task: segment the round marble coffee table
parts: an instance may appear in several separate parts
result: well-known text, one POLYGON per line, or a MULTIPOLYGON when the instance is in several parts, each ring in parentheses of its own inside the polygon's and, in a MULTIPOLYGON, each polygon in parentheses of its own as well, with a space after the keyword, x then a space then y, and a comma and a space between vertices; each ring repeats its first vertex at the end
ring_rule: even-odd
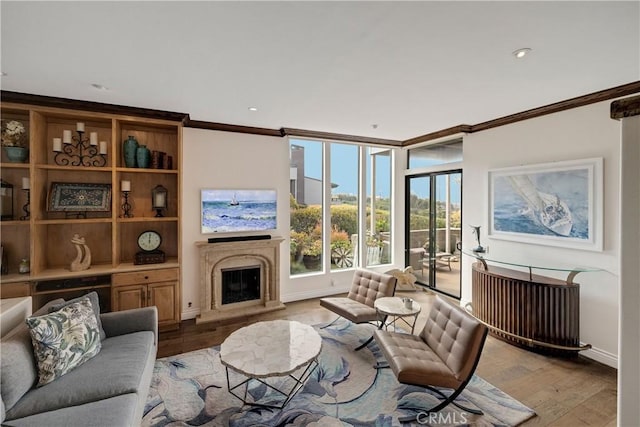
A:
POLYGON ((226 369, 228 389, 231 394, 243 401, 244 404, 282 409, 303 385, 318 364, 317 359, 321 349, 322 340, 319 334, 310 326, 296 321, 277 320, 256 323, 242 328, 232 333, 220 346, 220 360, 226 369), (283 398, 282 403, 262 403, 250 399, 249 386, 252 381, 260 382, 283 398), (236 385, 231 385, 229 369, 241 375, 243 379, 236 385), (288 377, 294 381, 281 381, 282 386, 266 380, 273 377, 288 377), (241 395, 237 394, 236 389, 245 387, 241 395))

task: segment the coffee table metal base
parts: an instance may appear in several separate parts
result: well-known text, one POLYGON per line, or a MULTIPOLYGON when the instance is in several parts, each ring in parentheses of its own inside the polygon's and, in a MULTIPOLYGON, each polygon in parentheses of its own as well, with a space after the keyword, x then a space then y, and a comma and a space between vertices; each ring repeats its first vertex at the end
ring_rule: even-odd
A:
MULTIPOLYGON (((237 374, 245 377, 241 382, 233 386, 230 384, 229 367, 226 367, 226 371, 228 390, 232 395, 241 400, 244 404, 254 406, 279 409, 283 409, 301 388, 318 365, 317 359, 313 358, 307 365, 299 377, 292 374, 286 375, 293 380, 293 385, 288 392, 268 383, 266 379, 251 377, 247 377, 244 374, 237 372, 237 374), (280 403, 260 403, 260 401, 251 400, 249 397, 249 386, 251 381, 255 381, 260 383, 282 396, 284 400, 280 403), (244 392, 240 394, 236 391, 244 387, 244 392)), ((284 378, 282 377, 267 377, 270 378, 284 378)))

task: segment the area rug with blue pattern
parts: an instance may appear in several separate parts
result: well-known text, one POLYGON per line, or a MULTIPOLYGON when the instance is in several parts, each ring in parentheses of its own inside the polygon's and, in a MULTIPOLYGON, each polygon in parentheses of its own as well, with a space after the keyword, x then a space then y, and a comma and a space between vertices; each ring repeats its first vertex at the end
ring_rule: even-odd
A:
MULTIPOLYGON (((451 405, 436 414, 427 415, 421 409, 435 406, 440 398, 425 388, 400 384, 390 369, 374 369, 375 364, 385 362, 384 356, 374 340, 359 352, 353 349, 373 335, 372 325, 356 325, 345 320, 323 329, 315 327, 322 337, 322 349, 318 359, 318 365, 302 387, 282 410, 245 405, 228 391, 226 370, 219 359, 219 346, 156 360, 150 393, 144 411, 143 426, 229 426, 233 427, 256 426, 381 426, 439 425, 515 426, 534 416, 535 412, 476 375, 456 401, 465 406, 482 410, 485 415, 475 415, 451 405), (418 416, 412 423, 403 423, 398 420, 409 415, 418 416)), ((260 402, 270 402, 276 393, 258 382, 252 381, 247 392, 251 398, 260 402)), ((286 389, 288 377, 274 378, 276 387, 286 389)), ((233 386, 238 380, 233 373, 229 376, 233 386)))

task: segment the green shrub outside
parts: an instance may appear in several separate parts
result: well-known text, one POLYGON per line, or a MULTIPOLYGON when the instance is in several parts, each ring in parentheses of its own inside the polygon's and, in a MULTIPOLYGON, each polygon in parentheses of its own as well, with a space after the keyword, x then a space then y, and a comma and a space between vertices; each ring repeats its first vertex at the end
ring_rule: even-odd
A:
POLYGON ((311 234, 314 228, 320 223, 322 214, 321 211, 320 206, 315 205, 291 210, 291 222, 290 226, 292 230, 308 234, 311 234))
MULTIPOLYGON (((292 259, 299 261, 302 255, 319 255, 322 250, 322 232, 321 225, 322 211, 319 205, 301 206, 291 202, 291 253, 292 259)), ((331 250, 339 248, 346 248, 353 249, 350 236, 358 233, 357 220, 358 207, 354 205, 332 205, 330 209, 332 229, 330 244, 331 250)), ((376 234, 390 231, 389 211, 376 209, 376 234)), ((292 263, 291 272, 295 274, 300 265, 294 267, 292 263)), ((370 209, 367 209, 367 222, 370 218, 370 209)))
POLYGON ((357 233, 357 214, 358 210, 357 206, 351 205, 336 205, 330 207, 331 217, 331 221, 332 227, 334 227, 341 231, 346 232, 348 236, 357 233))

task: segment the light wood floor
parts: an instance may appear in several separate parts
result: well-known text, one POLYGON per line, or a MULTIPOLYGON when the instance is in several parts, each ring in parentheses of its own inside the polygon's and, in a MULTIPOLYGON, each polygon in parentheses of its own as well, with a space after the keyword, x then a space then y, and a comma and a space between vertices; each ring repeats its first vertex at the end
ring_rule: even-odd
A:
MULTIPOLYGON (((476 374, 536 411, 537 416, 526 422, 524 426, 616 426, 616 403, 617 387, 616 370, 583 357, 568 359, 547 357, 510 345, 489 335, 476 374)), ((336 316, 319 305, 318 299, 286 303, 287 309, 233 321, 218 322, 196 325, 194 320, 183 321, 179 331, 160 333, 158 357, 164 357, 220 344, 231 332, 256 321, 278 319, 296 320, 309 325, 332 321, 336 316)), ((433 295, 427 292, 397 292, 398 296, 408 296, 419 302, 423 308, 416 326, 416 331, 421 330, 426 320, 426 315, 433 295)))

